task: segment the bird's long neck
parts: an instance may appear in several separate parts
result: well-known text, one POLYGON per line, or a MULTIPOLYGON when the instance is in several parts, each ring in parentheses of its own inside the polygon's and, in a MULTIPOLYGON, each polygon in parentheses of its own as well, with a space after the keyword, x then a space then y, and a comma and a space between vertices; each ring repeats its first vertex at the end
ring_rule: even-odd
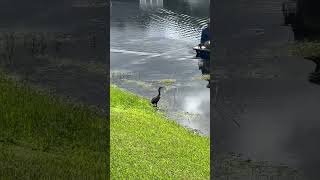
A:
POLYGON ((160 89, 158 89, 158 96, 162 95, 161 94, 160 89))

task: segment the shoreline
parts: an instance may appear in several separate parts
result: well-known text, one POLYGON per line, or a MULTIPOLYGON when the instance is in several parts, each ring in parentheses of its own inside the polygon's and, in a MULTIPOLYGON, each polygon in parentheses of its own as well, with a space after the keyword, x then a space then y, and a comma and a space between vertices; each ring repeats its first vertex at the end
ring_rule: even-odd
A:
MULTIPOLYGON (((111 173, 112 177, 130 177, 137 174, 141 177, 153 176, 155 172, 145 172, 145 168, 151 167, 159 174, 159 177, 168 176, 168 169, 174 169, 178 171, 171 171, 170 177, 189 177, 189 175, 196 177, 200 174, 205 177, 209 177, 209 150, 209 138, 200 135, 189 130, 173 121, 169 120, 165 115, 154 110, 146 99, 125 90, 117 89, 113 85, 111 88, 111 104, 110 108, 111 116, 111 146, 111 173), (140 169, 128 165, 132 163, 144 168, 140 169), (184 152, 186 146, 191 148, 193 151, 184 152), (121 101, 125 97, 129 97, 129 101, 121 101), (193 167, 197 167, 198 172, 203 173, 196 173, 193 167), (135 106, 133 109, 127 106, 129 104, 135 106), (114 127, 116 121, 122 121, 118 124, 114 127), (130 128, 139 129, 139 131, 130 130, 130 128), (120 131, 122 135, 114 135, 120 131), (183 173, 179 173, 179 166, 183 173), (124 175, 118 171, 126 172, 124 175), (145 117, 151 119, 144 119, 140 117, 145 117), (167 128, 171 129, 168 134, 167 128), (132 159, 132 155, 137 157, 132 159), (155 163, 153 165, 149 164, 151 162, 155 163), (162 144, 166 144, 165 146, 161 147, 162 144), (121 153, 112 154, 120 151, 121 153), (177 162, 181 165, 176 166, 177 162), (172 139, 175 139, 172 145, 172 139), (178 142, 182 143, 180 147, 178 142), (206 159, 202 156, 208 156, 206 159), (189 159, 193 159, 192 163, 189 159), (159 166, 157 169, 157 161, 159 166), (147 155, 151 153, 154 155, 147 155), (141 123, 138 122, 142 119, 141 123)), ((242 159, 240 156, 233 153, 227 153, 217 155, 217 160, 222 162, 216 177, 233 177, 229 174, 239 175, 239 169, 241 175, 247 177, 259 176, 269 172, 269 177, 278 175, 282 177, 289 175, 296 177, 299 172, 286 166, 275 166, 265 162, 258 162, 242 159)), ((78 153, 71 150, 67 150, 59 151, 65 153, 53 153, 49 146, 46 148, 36 148, 29 140, 17 140, 8 136, 0 141, 1 146, 6 150, 2 152, 2 159, 9 155, 9 157, 17 158, 17 161, 29 168, 30 156, 26 160, 21 154, 21 152, 29 152, 33 163, 37 160, 37 167, 31 166, 30 165, 32 176, 37 176, 35 171, 45 167, 45 163, 41 164, 41 158, 55 158, 60 157, 60 160, 56 160, 55 163, 62 162, 67 151, 71 157, 78 153), (36 154, 40 151, 41 157, 37 159, 36 154)), ((19 174, 16 169, 11 172, 7 172, 11 165, 9 160, 1 161, 5 165, 1 171, 8 175, 10 173, 19 174)), ((30 88, 43 96, 47 96, 45 90, 38 91, 32 88, 30 88)), ((68 168, 74 168, 75 166, 66 162, 68 168)), ((25 83, 14 87, 24 88, 25 83)), ((63 177, 68 177, 70 174, 63 172, 63 177)), ((98 116, 104 120, 102 114, 98 116)), ((76 146, 81 148, 81 143, 76 146)), ((75 104, 71 101, 66 103, 75 104)), ((91 151, 84 150, 87 153, 91 151)), ((49 172, 55 171, 51 169, 49 172)))
POLYGON ((203 137, 190 131, 173 121, 168 120, 165 116, 154 109, 149 103, 149 101, 128 91, 112 86, 110 94, 111 102, 110 106, 111 124, 111 176, 119 179, 123 178, 132 177, 148 178, 155 177, 161 178, 165 177, 172 178, 198 178, 209 179, 210 173, 209 142, 209 138, 203 137), (134 163, 134 168, 129 165, 134 163))
MULTIPOLYGON (((281 164, 277 165, 272 164, 271 162, 257 161, 245 159, 240 155, 231 152, 229 153, 222 153, 216 154, 218 158, 214 159, 221 164, 217 167, 210 167, 215 169, 216 168, 217 172, 215 175, 216 178, 238 177, 249 178, 256 177, 254 178, 261 177, 262 178, 267 176, 271 178, 272 177, 276 177, 285 178, 289 177, 298 179, 303 177, 300 171, 281 164)), ((207 139, 210 141, 208 137, 201 135, 190 130, 172 120, 168 119, 164 114, 154 110, 149 103, 147 99, 138 95, 136 95, 129 91, 121 89, 115 90, 121 92, 122 96, 127 96, 127 95, 145 105, 150 106, 151 110, 155 113, 154 115, 164 117, 160 120, 164 123, 172 124, 182 131, 200 138, 201 139, 207 139)), ((114 105, 111 104, 111 118, 115 112, 114 105)), ((121 107, 125 110, 119 112, 125 114, 130 114, 125 109, 127 108, 121 107)), ((116 176, 118 177, 125 178, 125 176, 116 176)), ((111 101, 112 101, 113 97, 111 95, 111 101)), ((112 129, 112 121, 111 123, 111 131, 112 129)), ((127 133, 124 129, 123 133, 127 133)), ((209 145, 205 148, 209 149, 209 145)), ((129 149, 133 152, 135 150, 129 149)), ((115 86, 111 87, 115 89, 115 86)), ((112 137, 112 131, 111 133, 111 139, 112 137)), ((142 142, 140 140, 136 142, 142 142)), ((111 94, 113 94, 111 89, 111 94)), ((179 157, 178 155, 174 157, 179 157)), ((131 132, 127 132, 130 134, 131 132)), ((150 123, 149 121, 146 122, 150 123)), ((112 153, 112 146, 111 151, 112 153)), ((135 154, 134 152, 131 153, 135 154)), ((118 175, 117 173, 114 174, 118 175)), ((147 131, 147 129, 144 130, 147 131)), ((125 141, 125 139, 122 140, 125 141)))

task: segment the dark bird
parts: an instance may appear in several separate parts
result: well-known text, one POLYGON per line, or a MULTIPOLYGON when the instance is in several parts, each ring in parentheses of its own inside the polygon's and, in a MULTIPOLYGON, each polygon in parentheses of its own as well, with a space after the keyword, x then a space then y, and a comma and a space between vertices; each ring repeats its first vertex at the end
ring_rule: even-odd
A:
POLYGON ((160 99, 161 92, 159 91, 164 87, 159 87, 158 90, 158 95, 155 97, 151 99, 151 103, 157 107, 157 104, 160 99))

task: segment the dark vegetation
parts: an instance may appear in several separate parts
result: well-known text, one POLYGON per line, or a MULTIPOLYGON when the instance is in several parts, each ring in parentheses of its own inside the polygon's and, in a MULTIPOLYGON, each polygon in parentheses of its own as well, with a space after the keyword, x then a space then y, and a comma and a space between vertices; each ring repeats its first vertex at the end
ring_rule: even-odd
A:
POLYGON ((6 1, 0 1, 0 62, 1 66, 0 83, 0 179, 106 179, 107 161, 107 131, 105 113, 105 100, 106 88, 101 85, 106 84, 106 58, 106 6, 100 1, 65 1, 61 0, 53 1, 6 1))

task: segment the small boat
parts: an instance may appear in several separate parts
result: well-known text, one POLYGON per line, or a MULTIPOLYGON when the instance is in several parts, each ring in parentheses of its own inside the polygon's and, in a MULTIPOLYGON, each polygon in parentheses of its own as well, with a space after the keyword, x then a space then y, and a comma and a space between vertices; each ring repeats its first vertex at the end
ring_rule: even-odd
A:
POLYGON ((197 51, 196 52, 196 57, 199 57, 203 59, 209 59, 210 57, 210 48, 209 50, 206 46, 202 45, 200 45, 193 47, 193 50, 197 51))
POLYGON ((210 59, 210 33, 209 29, 210 23, 210 18, 207 23, 207 25, 203 30, 202 28, 200 43, 198 46, 193 47, 193 50, 195 50, 197 54, 196 57, 199 57, 203 59, 210 59))

